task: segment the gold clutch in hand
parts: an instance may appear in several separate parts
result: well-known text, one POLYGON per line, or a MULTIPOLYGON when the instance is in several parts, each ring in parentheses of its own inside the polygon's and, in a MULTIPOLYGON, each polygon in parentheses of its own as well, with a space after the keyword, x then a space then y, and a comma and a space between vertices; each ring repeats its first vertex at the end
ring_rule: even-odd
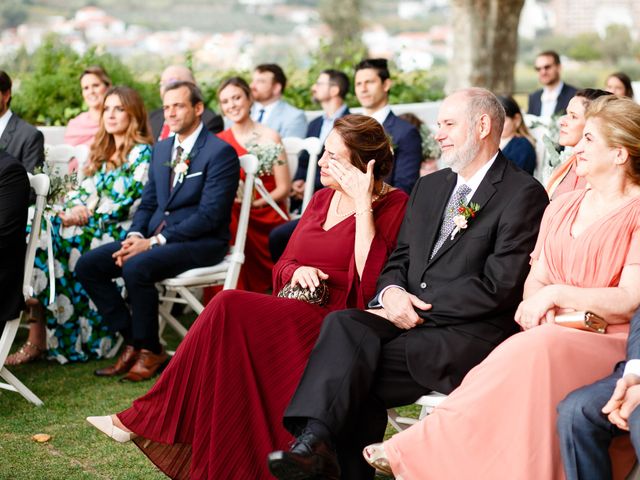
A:
POLYGON ((562 326, 572 328, 599 333, 605 333, 608 323, 601 317, 589 311, 575 311, 573 312, 563 313, 555 316, 555 323, 562 326))

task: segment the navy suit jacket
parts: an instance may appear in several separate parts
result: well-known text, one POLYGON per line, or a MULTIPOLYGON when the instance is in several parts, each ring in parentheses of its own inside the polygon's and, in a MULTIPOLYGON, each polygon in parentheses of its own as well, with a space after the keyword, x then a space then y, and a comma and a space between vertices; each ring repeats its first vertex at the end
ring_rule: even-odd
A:
MULTIPOLYGON (((578 90, 574 87, 565 83, 559 94, 554 112, 554 114, 560 113, 564 115, 569 102, 578 90)), ((541 110, 541 97, 544 89, 539 89, 529 95, 528 108, 528 114, 540 116, 541 110)))
POLYGON ((203 128, 189 154, 190 164, 186 177, 171 190, 170 185, 171 168, 170 163, 174 139, 170 138, 156 144, 153 151, 148 180, 142 195, 141 203, 133 219, 130 232, 139 232, 148 238, 162 222, 167 222, 162 232, 168 243, 179 242, 191 242, 194 248, 192 252, 197 255, 199 249, 217 248, 222 244, 228 244, 230 238, 229 227, 231 212, 238 184, 240 170, 238 156, 233 148, 203 128))
MULTIPOLYGON (((295 174, 293 180, 306 179, 309 157, 308 153, 306 151, 302 151, 299 156, 298 166, 295 174)), ((315 137, 319 138, 323 122, 323 116, 321 115, 309 123, 307 130, 306 137, 315 137)), ((323 187, 320 181, 320 169, 316 168, 315 187, 315 192, 323 187)), ((347 108, 339 118, 350 114, 349 108, 347 108)), ((324 152, 324 146, 323 144, 321 150, 319 153, 318 158, 320 158, 324 152)))
POLYGON ((383 123, 384 130, 391 136, 394 153, 394 162, 392 170, 386 180, 391 185, 401 189, 410 194, 416 181, 419 177, 420 166, 422 159, 422 143, 420 134, 416 128, 408 122, 398 117, 391 111, 383 123))

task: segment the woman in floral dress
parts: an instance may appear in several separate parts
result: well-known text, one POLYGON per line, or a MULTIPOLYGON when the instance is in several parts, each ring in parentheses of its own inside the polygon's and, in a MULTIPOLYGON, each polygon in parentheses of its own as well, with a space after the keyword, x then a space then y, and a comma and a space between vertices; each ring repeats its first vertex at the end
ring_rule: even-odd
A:
POLYGON ((37 299, 31 300, 29 338, 19 351, 7 358, 8 365, 26 363, 42 357, 47 352, 47 356, 62 363, 87 360, 90 356, 101 357, 110 350, 112 340, 105 325, 80 283, 76 280, 74 271, 76 262, 83 253, 104 243, 123 239, 146 182, 152 140, 143 101, 136 91, 128 87, 117 86, 107 90, 102 107, 101 123, 84 170, 85 178, 81 184, 66 194, 63 203, 64 210, 50 217, 50 236, 43 232, 40 248, 37 253, 34 288, 37 299), (47 255, 47 244, 49 237, 53 248, 53 259, 47 255), (54 297, 51 302, 51 281, 55 282, 54 297), (53 279, 48 275, 53 262, 53 279))

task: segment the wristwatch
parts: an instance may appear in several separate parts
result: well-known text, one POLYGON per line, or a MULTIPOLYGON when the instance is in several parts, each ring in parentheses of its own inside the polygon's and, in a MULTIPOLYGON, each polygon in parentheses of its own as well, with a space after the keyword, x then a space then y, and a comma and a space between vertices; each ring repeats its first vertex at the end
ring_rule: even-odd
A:
POLYGON ((156 236, 154 236, 149 239, 149 248, 152 249, 160 245, 156 236))

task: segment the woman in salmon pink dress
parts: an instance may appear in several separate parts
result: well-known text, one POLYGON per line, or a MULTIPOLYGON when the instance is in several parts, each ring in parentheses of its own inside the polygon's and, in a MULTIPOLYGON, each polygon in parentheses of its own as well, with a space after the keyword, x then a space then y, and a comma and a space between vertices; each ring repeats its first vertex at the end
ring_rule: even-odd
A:
POLYGON ((390 172, 393 157, 389 140, 380 124, 367 116, 353 115, 337 120, 325 143, 325 152, 319 162, 324 188, 315 194, 273 272, 273 286, 276 293, 288 284, 314 289, 325 279, 329 292, 328 303, 322 307, 299 300, 230 289, 217 294, 193 325, 168 366, 154 387, 117 416, 89 417, 88 421, 114 439, 125 442, 136 435, 135 443, 169 477, 179 479, 269 479, 266 457, 271 450, 285 448, 292 438, 284 428, 280 419, 298 383, 325 316, 332 311, 347 308, 363 308, 374 294, 378 275, 394 247, 408 198, 406 194, 385 184, 382 179, 390 172))
POLYGON ((572 390, 608 375, 619 360, 624 358, 629 319, 640 304, 640 147, 640 106, 628 99, 606 96, 593 102, 587 111, 583 137, 576 147, 576 174, 587 181, 591 187, 562 195, 552 202, 545 213, 536 246, 531 256, 532 268, 525 285, 524 299, 518 308, 515 319, 525 330, 502 343, 480 364, 468 373, 462 383, 429 415, 420 422, 383 443, 365 447, 364 456, 370 463, 383 469, 390 468, 395 477, 402 480, 481 479, 555 480, 564 478, 556 427, 556 406, 572 390), (562 309, 594 312, 609 321, 607 333, 601 334, 555 325, 555 315, 562 309))

